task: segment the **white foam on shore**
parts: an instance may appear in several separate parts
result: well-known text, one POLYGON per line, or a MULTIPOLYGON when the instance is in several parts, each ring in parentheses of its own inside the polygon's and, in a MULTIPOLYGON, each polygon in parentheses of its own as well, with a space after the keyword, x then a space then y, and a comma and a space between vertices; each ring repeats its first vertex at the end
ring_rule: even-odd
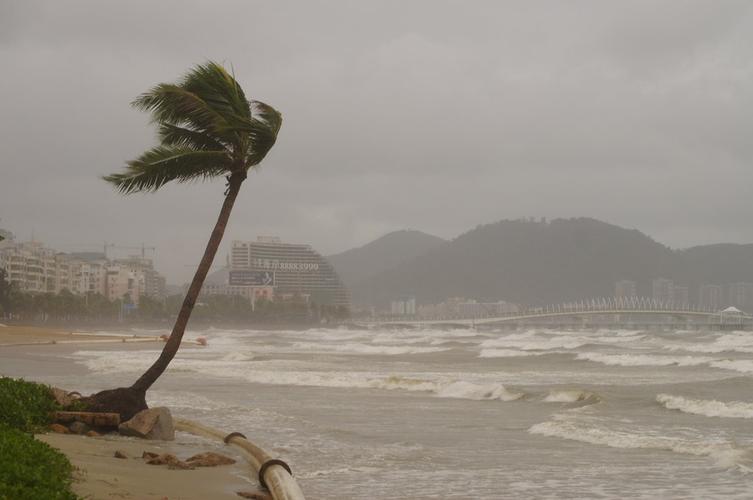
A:
POLYGON ((753 403, 748 403, 735 401, 731 402, 724 402, 716 400, 702 400, 686 398, 667 394, 657 394, 656 401, 668 409, 673 410, 677 410, 686 413, 711 417, 740 418, 753 418, 753 403))
POLYGON ((657 435, 648 430, 642 432, 604 428, 590 423, 579 423, 575 418, 565 418, 561 415, 555 415, 553 420, 536 424, 529 428, 529 433, 621 449, 651 449, 669 451, 676 453, 711 457, 718 466, 727 468, 737 466, 747 469, 747 465, 753 458, 753 450, 746 448, 740 448, 734 442, 714 440, 701 440, 695 441, 684 438, 657 435))
POLYGON ((608 354, 592 352, 585 352, 577 355, 575 359, 595 362, 611 366, 695 366, 709 363, 715 360, 714 358, 689 356, 675 356, 640 354, 608 354))

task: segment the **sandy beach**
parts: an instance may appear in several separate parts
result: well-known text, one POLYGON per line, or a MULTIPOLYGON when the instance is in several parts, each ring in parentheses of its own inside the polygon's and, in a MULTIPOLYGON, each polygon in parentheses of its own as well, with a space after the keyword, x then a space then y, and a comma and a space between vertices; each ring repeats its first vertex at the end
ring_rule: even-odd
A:
POLYGON ((92 344, 96 343, 139 342, 156 342, 160 341, 158 336, 129 335, 125 334, 101 334, 68 330, 53 328, 32 326, 0 325, 0 346, 28 345, 41 344, 76 344, 83 343, 92 344))
POLYGON ((232 447, 207 441, 186 443, 179 438, 176 442, 149 441, 113 436, 106 436, 95 438, 74 435, 44 434, 36 437, 60 450, 68 456, 72 464, 78 469, 74 476, 73 491, 84 498, 105 499, 117 498, 146 500, 157 499, 184 500, 227 499, 240 498, 235 491, 257 490, 255 482, 250 479, 252 472, 244 460, 232 447), (211 451, 232 457, 238 461, 234 464, 216 467, 205 467, 192 470, 171 470, 167 466, 147 465, 141 457, 144 451, 159 453, 171 453, 184 459, 198 452, 211 451), (119 459, 114 456, 116 449, 122 452, 129 458, 119 459))

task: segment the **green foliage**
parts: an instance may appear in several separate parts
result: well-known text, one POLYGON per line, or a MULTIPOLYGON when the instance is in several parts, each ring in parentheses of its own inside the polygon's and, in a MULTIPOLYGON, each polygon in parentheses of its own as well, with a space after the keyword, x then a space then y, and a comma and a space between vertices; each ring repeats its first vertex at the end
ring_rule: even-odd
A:
POLYGON ((39 431, 45 428, 50 422, 52 412, 60 409, 51 394, 49 387, 39 384, 18 379, 3 377, 0 380, 0 423, 22 431, 29 432, 39 431))
POLYGON ((155 191, 170 181, 186 182, 236 174, 246 175, 247 171, 261 162, 275 143, 282 123, 281 114, 270 106, 261 102, 247 100, 242 88, 232 75, 220 64, 209 62, 191 69, 177 84, 161 83, 140 96, 132 103, 134 107, 151 114, 153 123, 157 125, 160 144, 127 163, 125 171, 103 177, 124 194, 146 191, 155 191))
POLYGON ((0 500, 34 500, 39 499, 62 500, 74 500, 78 497, 70 491, 72 466, 65 456, 45 443, 36 440, 29 432, 37 432, 43 429, 50 423, 51 413, 59 408, 52 395, 48 386, 18 379, 0 377, 0 500))
POLYGON ((45 443, 38 441, 30 435, 0 423, 0 500, 74 500, 78 498, 70 489, 73 467, 65 456, 45 443))

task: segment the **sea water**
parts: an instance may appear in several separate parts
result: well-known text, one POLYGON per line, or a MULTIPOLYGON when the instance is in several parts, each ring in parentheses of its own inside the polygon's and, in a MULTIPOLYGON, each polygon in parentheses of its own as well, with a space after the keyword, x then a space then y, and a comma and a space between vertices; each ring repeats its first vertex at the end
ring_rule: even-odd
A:
MULTIPOLYGON (((273 454, 288 461, 309 499, 444 498, 484 499, 523 498, 752 498, 753 490, 753 332, 602 330, 593 331, 346 328, 272 331, 214 329, 188 333, 187 337, 206 336, 208 347, 183 349, 148 395, 149 404, 169 406, 174 413, 229 431, 241 431, 273 454)), ((66 361, 95 376, 55 374, 56 383, 93 391, 134 380, 156 357, 158 345, 126 349, 79 346, 66 361)))

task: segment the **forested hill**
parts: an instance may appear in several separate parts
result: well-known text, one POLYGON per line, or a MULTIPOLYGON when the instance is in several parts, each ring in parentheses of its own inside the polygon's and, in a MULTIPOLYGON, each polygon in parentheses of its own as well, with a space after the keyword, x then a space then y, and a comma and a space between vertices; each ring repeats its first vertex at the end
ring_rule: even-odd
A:
POLYGON ((340 277, 347 286, 352 288, 357 286, 364 281, 414 258, 425 254, 430 250, 442 244, 445 240, 419 231, 411 230, 402 230, 389 233, 361 247, 352 249, 326 258, 334 266, 340 277))
MULTIPOLYGON (((651 280, 660 277, 672 278, 679 285, 690 286, 691 302, 698 296, 695 287, 704 283, 723 284, 736 281, 753 281, 753 245, 706 245, 678 251, 659 243, 637 230, 624 228, 589 218, 577 218, 538 222, 522 220, 507 220, 480 226, 450 241, 436 245, 419 255, 405 257, 401 263, 351 282, 354 303, 381 305, 400 295, 415 295, 419 303, 436 302, 455 296, 485 300, 501 299, 528 304, 548 304, 562 301, 614 295, 614 283, 622 278, 637 281, 639 294, 651 295, 651 280)), ((332 259, 339 273, 338 260, 332 259)))

